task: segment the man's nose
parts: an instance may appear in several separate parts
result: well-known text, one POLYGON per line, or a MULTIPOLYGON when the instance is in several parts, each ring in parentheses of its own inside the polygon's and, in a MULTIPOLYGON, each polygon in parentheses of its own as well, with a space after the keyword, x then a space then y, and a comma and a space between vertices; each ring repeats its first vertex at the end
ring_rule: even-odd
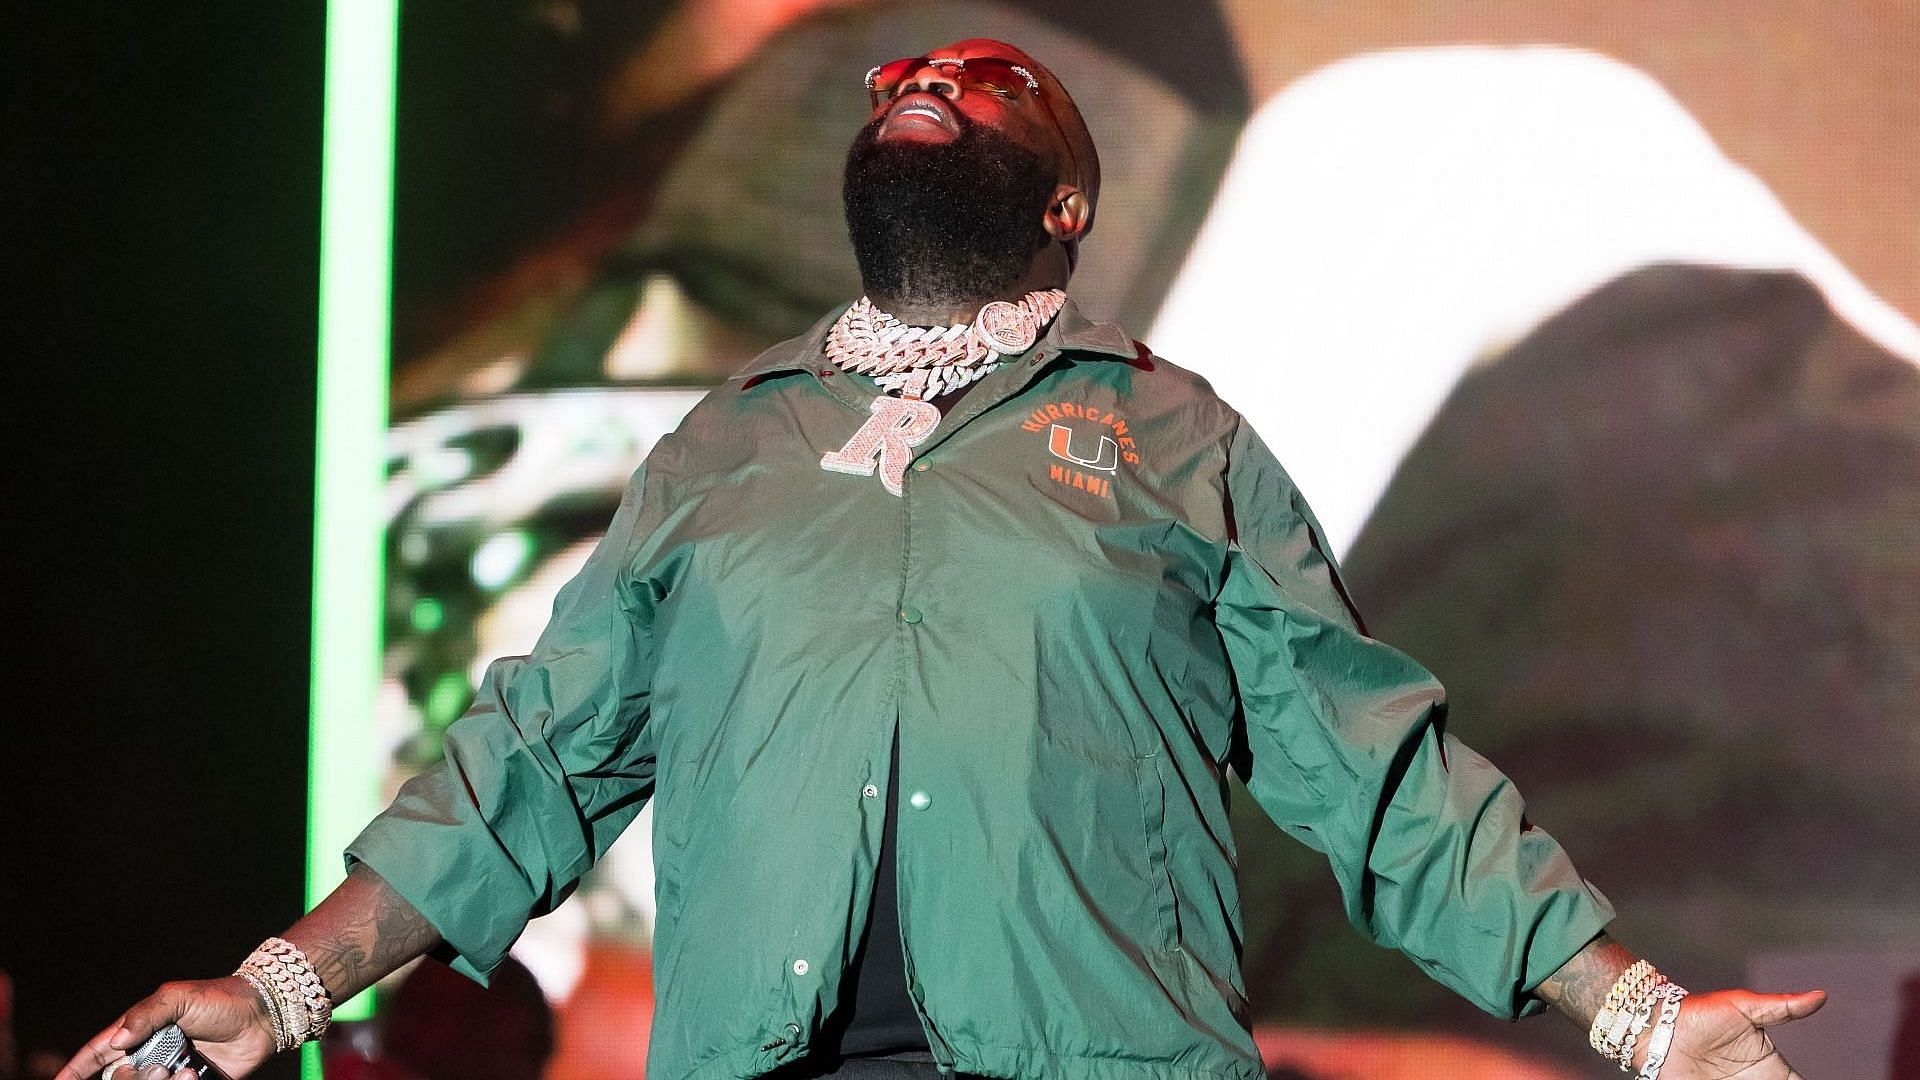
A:
POLYGON ((929 63, 912 73, 896 92, 896 97, 911 92, 928 92, 937 94, 950 100, 957 98, 961 92, 961 86, 956 74, 950 73, 958 70, 956 66, 929 63))

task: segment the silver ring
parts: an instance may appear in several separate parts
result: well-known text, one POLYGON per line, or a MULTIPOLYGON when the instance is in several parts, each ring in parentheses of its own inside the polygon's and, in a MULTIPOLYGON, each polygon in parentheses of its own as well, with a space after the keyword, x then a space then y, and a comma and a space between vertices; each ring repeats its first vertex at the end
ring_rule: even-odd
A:
POLYGON ((103 1070, 100 1075, 100 1080, 112 1080, 116 1071, 121 1067, 127 1064, 130 1059, 124 1056, 109 1063, 103 1070))

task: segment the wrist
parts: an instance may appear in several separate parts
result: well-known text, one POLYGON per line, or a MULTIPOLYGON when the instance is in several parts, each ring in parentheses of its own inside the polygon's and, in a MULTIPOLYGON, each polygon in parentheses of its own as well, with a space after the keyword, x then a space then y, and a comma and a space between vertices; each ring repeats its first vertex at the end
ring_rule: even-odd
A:
POLYGON ((252 1025, 270 1040, 275 1053, 286 1047, 288 1036, 287 1021, 269 988, 255 972, 243 967, 225 980, 235 985, 235 992, 245 998, 252 1007, 252 1025))
POLYGON ((1687 993, 1643 960, 1637 960, 1619 973, 1589 1026, 1589 1042, 1593 1049, 1637 1080, 1656 1080, 1670 1048, 1680 1003, 1687 993))
POLYGON ((1646 1037, 1636 1049, 1635 1075, 1640 1080, 1657 1080, 1660 1072, 1671 1051, 1677 1020, 1682 1003, 1688 992, 1678 985, 1667 981, 1660 989, 1655 1006, 1656 1018, 1646 1033, 1646 1037))
POLYGON ((322 1036, 331 1022, 332 999, 303 951, 281 938, 269 938, 235 971, 234 976, 249 985, 263 1002, 265 1015, 273 1032, 276 1051, 292 1049, 322 1036))
POLYGON ((1628 1062, 1639 1045, 1638 1037, 1648 1022, 1654 995, 1664 979, 1652 964, 1642 959, 1637 959, 1618 972, 1601 1005, 1595 1012, 1590 1022, 1588 1041, 1592 1049, 1625 1071, 1630 1071, 1628 1062))
POLYGON ((1638 1077, 1644 1070, 1650 1047, 1650 1040, 1643 1035, 1634 1046, 1631 1059, 1631 1075, 1638 1077))

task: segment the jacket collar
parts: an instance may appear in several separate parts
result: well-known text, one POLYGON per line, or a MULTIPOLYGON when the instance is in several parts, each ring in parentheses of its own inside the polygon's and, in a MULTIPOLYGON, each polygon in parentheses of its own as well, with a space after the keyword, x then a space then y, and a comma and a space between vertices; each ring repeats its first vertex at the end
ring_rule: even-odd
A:
MULTIPOLYGON (((1140 354, 1136 344, 1115 322, 1091 322, 1079 310, 1070 297, 1031 350, 1036 356, 1079 353, 1131 360, 1140 354)), ((728 382, 741 382, 778 373, 806 370, 825 365, 824 348, 826 337, 835 321, 850 307, 850 303, 835 308, 804 333, 772 347, 729 377, 728 382)))

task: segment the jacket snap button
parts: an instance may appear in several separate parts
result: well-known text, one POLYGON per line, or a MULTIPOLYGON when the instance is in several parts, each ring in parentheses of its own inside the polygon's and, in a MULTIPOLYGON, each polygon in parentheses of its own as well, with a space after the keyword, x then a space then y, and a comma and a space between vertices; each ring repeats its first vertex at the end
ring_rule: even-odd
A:
POLYGON ((931 800, 930 795, 923 791, 914 791, 909 797, 909 805, 916 810, 925 810, 930 806, 931 800))
POLYGON ((799 1024, 792 1023, 788 1023, 784 1029, 791 1035, 798 1035, 803 1031, 799 1024))
POLYGON ((899 611, 898 616, 902 621, 910 625, 919 623, 922 619, 922 614, 917 608, 909 606, 903 608, 899 611))
POLYGON ((809 970, 809 963, 804 959, 798 959, 793 962, 792 969, 795 974, 802 976, 806 975, 809 970))
POLYGON ((914 467, 917 472, 927 472, 930 466, 927 462, 921 461, 923 462, 917 462, 914 467))
POLYGON ((878 794, 878 790, 876 785, 868 784, 863 787, 862 792, 863 796, 867 798, 875 798, 878 794))

